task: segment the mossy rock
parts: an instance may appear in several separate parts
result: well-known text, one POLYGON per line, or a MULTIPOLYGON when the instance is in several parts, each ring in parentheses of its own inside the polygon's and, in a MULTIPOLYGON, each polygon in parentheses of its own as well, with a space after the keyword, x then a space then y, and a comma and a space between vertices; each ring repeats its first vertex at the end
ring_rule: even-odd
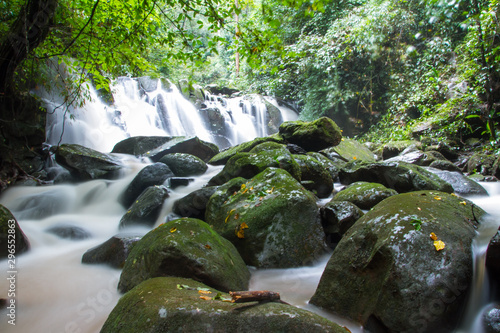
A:
POLYGON ((175 137, 165 143, 144 153, 143 156, 150 158, 153 162, 157 162, 164 156, 171 153, 184 153, 193 155, 204 161, 208 161, 214 156, 219 153, 219 148, 214 144, 202 140, 197 137, 175 137))
POLYGON ((301 179, 302 183, 306 189, 312 192, 320 198, 325 198, 331 195, 333 188, 333 179, 331 175, 328 170, 324 168, 323 163, 321 163, 315 158, 309 155, 293 155, 293 157, 300 167, 301 179))
POLYGON ((375 162, 376 160, 374 153, 371 151, 364 145, 355 140, 346 138, 342 138, 341 142, 337 146, 326 149, 321 152, 327 156, 330 156, 338 158, 346 162, 356 161, 375 162))
POLYGON ((473 278, 472 241, 476 234, 475 227, 486 213, 471 202, 450 194, 434 191, 418 191, 389 197, 370 210, 349 229, 335 249, 325 269, 317 289, 310 302, 352 319, 363 324, 370 320, 376 321, 386 332, 450 332, 457 328, 466 303, 473 278))
POLYGON ((370 209, 377 204, 383 200, 391 196, 398 194, 398 192, 393 189, 389 189, 383 185, 378 183, 360 182, 355 182, 344 189, 338 192, 333 198, 333 200, 338 201, 348 201, 354 204, 358 207, 366 210, 370 209))
POLYGON ((340 159, 331 159, 321 153, 315 152, 308 152, 307 155, 314 157, 330 174, 331 175, 333 180, 336 181, 338 180, 339 171, 340 171, 342 167, 346 165, 346 162, 340 159))
MULTIPOLYGON (((258 149, 256 153, 252 152, 247 152, 239 153, 229 159, 221 172, 220 172, 209 181, 208 185, 221 185, 234 178, 241 177, 249 179, 268 168, 271 167, 284 169, 297 180, 301 180, 301 168, 294 158, 284 146, 280 145, 279 149, 268 150, 264 149, 260 150, 258 149)), ((269 143, 262 143, 267 147, 269 143)), ((254 149, 260 147, 260 145, 254 148, 254 149)))
POLYGON ((467 173, 479 173, 486 176, 489 175, 493 175, 494 171, 494 167, 497 157, 493 155, 490 155, 482 153, 474 153, 469 159, 467 163, 467 173))
POLYGON ((154 226, 163 206, 164 201, 169 197, 169 193, 166 187, 162 185, 158 186, 151 186, 145 189, 122 217, 119 224, 120 229, 123 228, 138 225, 149 227, 154 226))
POLYGON ((0 205, 0 259, 8 258, 9 254, 14 255, 14 259, 18 255, 27 251, 30 249, 30 245, 28 239, 21 229, 16 219, 8 209, 2 205, 0 205), (15 243, 11 242, 15 239, 15 243), (14 238, 11 238, 13 234, 14 238))
POLYGON ((170 141, 175 138, 179 138, 180 137, 160 136, 137 136, 133 137, 130 137, 119 142, 115 145, 111 152, 112 153, 116 153, 127 154, 137 156, 141 156, 145 154, 149 151, 154 149, 170 141))
POLYGON ((248 265, 264 268, 276 267, 281 268, 302 266, 318 259, 325 249, 324 237, 315 196, 303 188, 300 183, 284 170, 273 168, 268 168, 248 181, 242 178, 236 178, 221 186, 211 197, 207 205, 206 220, 215 230, 234 244, 248 265))
POLYGON ((332 119, 326 117, 322 117, 311 122, 297 121, 291 121, 285 122, 280 125, 279 132, 282 137, 289 142, 300 146, 307 151, 318 151, 340 144, 342 137, 342 133, 340 129, 332 119))
POLYGON ((423 147, 419 141, 411 140, 402 140, 400 141, 392 141, 387 143, 380 147, 379 148, 380 152, 381 150, 381 155, 384 160, 394 157, 398 155, 402 152, 409 147, 413 146, 419 149, 423 147))
POLYGON ((197 157, 189 154, 181 153, 175 153, 171 154, 168 154, 162 157, 159 162, 166 164, 173 173, 178 177, 184 177, 198 175, 202 174, 206 171, 208 167, 204 161, 197 157))
POLYGON ((356 221, 364 215, 363 211, 353 203, 346 201, 340 201, 332 200, 320 209, 322 222, 328 246, 333 249, 339 243, 343 236, 356 221))
POLYGON ((74 178, 81 181, 96 179, 110 179, 117 178, 120 170, 123 166, 120 161, 108 154, 105 154, 89 148, 76 144, 63 144, 57 148, 55 158, 57 163, 69 171, 74 178))
POLYGON ((232 299, 229 295, 209 287, 202 283, 189 279, 173 277, 159 277, 145 281, 124 295, 112 311, 101 330, 100 333, 138 333, 189 332, 222 332, 261 333, 276 332, 299 333, 307 332, 312 333, 320 332, 325 333, 346 333, 346 329, 316 314, 286 304, 274 302, 261 303, 232 303, 223 300, 232 299), (205 291, 207 300, 200 298, 199 290, 205 291))
POLYGON ((269 142, 284 143, 284 141, 278 134, 273 136, 265 137, 259 137, 251 141, 242 143, 221 152, 216 155, 207 162, 212 165, 222 165, 226 164, 229 159, 238 153, 243 152, 249 152, 253 148, 258 145, 265 142, 269 142))
POLYGON ((235 247, 227 240, 218 235, 210 226, 201 220, 186 218, 182 218, 163 224, 146 234, 133 248, 126 261, 119 281, 118 288, 121 292, 126 292, 144 281, 155 277, 166 276, 172 276, 190 278, 200 281, 212 287, 223 291, 236 290, 247 290, 250 277, 250 273, 235 247))
POLYGON ((396 162, 362 163, 350 162, 339 172, 339 178, 341 183, 347 185, 360 181, 379 183, 387 187, 395 190, 399 193, 422 190, 434 190, 452 193, 454 188, 451 185, 440 178, 436 175, 427 170, 422 167, 402 162, 396 162))
POLYGON ((468 196, 473 195, 488 196, 488 192, 479 184, 475 181, 471 179, 466 177, 460 172, 453 171, 455 172, 436 169, 432 168, 428 168, 428 170, 440 177, 443 180, 449 183, 453 188, 454 192, 460 195, 468 196))

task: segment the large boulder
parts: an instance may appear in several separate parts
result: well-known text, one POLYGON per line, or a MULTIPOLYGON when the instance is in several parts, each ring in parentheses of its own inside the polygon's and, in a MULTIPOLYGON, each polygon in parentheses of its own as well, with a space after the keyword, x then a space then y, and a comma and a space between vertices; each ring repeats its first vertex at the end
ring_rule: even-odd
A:
POLYGON ((398 194, 394 189, 389 189, 383 185, 378 183, 360 182, 355 183, 351 184, 344 189, 335 194, 332 200, 339 201, 346 201, 350 202, 354 204, 358 207, 366 210, 370 209, 377 204, 383 200, 391 196, 398 194))
POLYGON ((423 146, 422 145, 419 141, 409 140, 404 140, 400 141, 393 141, 386 143, 381 147, 379 149, 381 152, 381 157, 385 160, 389 159, 398 155, 404 151, 405 150, 413 146, 415 148, 419 149, 423 146))
POLYGON ((220 236, 207 224, 201 220, 186 218, 181 218, 161 225, 148 233, 135 245, 126 261, 119 281, 118 288, 121 292, 126 292, 144 281, 155 277, 168 276, 191 278, 223 291, 236 290, 247 290, 250 277, 249 271, 233 244, 220 236))
POLYGON ((259 137, 254 139, 254 140, 242 143, 233 147, 231 147, 219 153, 210 159, 208 163, 212 165, 222 165, 226 164, 229 159, 238 153, 243 152, 248 152, 256 146, 261 144, 265 142, 269 142, 284 143, 284 140, 280 136, 274 135, 276 136, 263 137, 259 137))
POLYGON ((158 186, 151 186, 145 189, 137 199, 130 207, 121 219, 119 225, 120 228, 130 227, 128 226, 138 225, 150 227, 154 226, 162 208, 164 202, 169 196, 169 192, 165 186, 162 185, 158 186))
POLYGON ((124 295, 112 311, 101 330, 100 333, 138 333, 189 332, 224 332, 257 333, 279 332, 300 333, 306 332, 311 333, 346 333, 346 329, 337 325, 318 315, 286 304, 276 302, 258 303, 233 303, 225 301, 232 298, 227 294, 213 289, 202 283, 189 279, 173 277, 158 277, 144 282, 124 295))
POLYGON ((467 196, 476 195, 487 196, 488 192, 479 184, 473 180, 464 176, 461 172, 454 172, 442 170, 437 169, 428 167, 427 170, 435 174, 448 183, 453 187, 454 192, 458 194, 467 196))
POLYGON ((399 193, 422 190, 434 190, 452 193, 454 188, 451 185, 440 178, 436 175, 427 170, 422 167, 402 162, 357 163, 351 162, 346 165, 339 173, 339 178, 342 184, 348 185, 355 182, 360 181, 379 183, 387 187, 394 189, 399 193))
POLYGON ((29 250, 30 246, 29 242, 12 213, 8 209, 2 205, 0 205, 0 259, 8 258, 9 259, 15 259, 16 256, 29 250))
POLYGON ((201 140, 197 137, 175 137, 160 146, 150 150, 143 155, 149 157, 152 161, 157 162, 164 156, 171 153, 184 153, 193 155, 204 161, 208 161, 214 156, 219 153, 219 148, 214 144, 201 140))
POLYGON ((355 160, 359 161, 372 162, 376 162, 376 155, 372 152, 364 145, 355 140, 346 138, 342 138, 341 142, 337 146, 331 147, 321 151, 324 154, 333 160, 336 159, 340 159, 346 162, 350 162, 355 160))
POLYGON ((89 264, 107 264, 112 267, 117 268, 122 268, 132 248, 143 236, 133 233, 120 233, 110 238, 110 239, 103 243, 86 251, 82 257, 82 263, 89 264))
POLYGON ((309 155, 293 155, 293 157, 300 167, 301 182, 306 189, 316 194, 320 198, 325 198, 331 195, 333 188, 333 179, 329 171, 315 158, 309 155))
POLYGON ((178 177, 184 177, 203 174, 207 169, 208 167, 204 161, 197 157, 189 154, 181 153, 174 153, 172 154, 168 154, 162 157, 159 162, 166 164, 173 173, 178 177))
POLYGON ((89 148, 76 144, 63 144, 57 148, 55 158, 57 163, 69 171, 76 180, 82 181, 94 179, 112 179, 118 177, 120 170, 123 166, 120 161, 108 154, 105 154, 89 148))
POLYGON ((208 186, 195 191, 194 191, 182 198, 175 201, 172 209, 173 213, 174 213, 181 217, 188 217, 201 219, 203 220, 205 218, 206 206, 210 198, 215 192, 217 190, 217 186, 208 186))
POLYGON ((164 184, 168 178, 174 177, 174 174, 166 164, 158 162, 147 166, 142 169, 134 178, 119 198, 120 203, 126 208, 129 208, 135 201, 142 192, 147 188, 151 186, 160 185, 164 184))
POLYGON ((121 141, 116 144, 111 152, 114 153, 128 154, 130 155, 141 156, 145 154, 149 151, 154 149, 168 142, 177 137, 162 136, 136 136, 134 137, 130 137, 121 141))
POLYGON ((335 249, 325 269, 317 289, 310 302, 362 323, 375 322, 387 332, 451 332, 462 318, 458 314, 464 310, 473 275, 472 251, 471 247, 478 221, 486 213, 468 201, 443 192, 419 191, 389 197, 370 210, 349 229, 335 249))
POLYGON ((338 181, 338 177, 340 169, 346 164, 346 162, 342 160, 338 159, 333 159, 333 160, 327 157, 321 153, 315 152, 308 152, 307 155, 314 157, 330 174, 332 178, 334 181, 338 181))
POLYGON ((325 248, 324 237, 315 196, 307 190, 285 170, 274 168, 268 168, 248 181, 242 178, 236 178, 221 186, 217 190, 211 197, 207 205, 206 220, 219 233, 234 244, 248 265, 264 268, 276 267, 281 268, 302 266, 313 261, 323 254, 325 248))
POLYGON ((273 144, 269 142, 254 147, 250 152, 239 153, 229 159, 223 169, 209 181, 208 185, 221 185, 234 178, 241 177, 249 179, 268 168, 271 167, 284 169, 297 180, 301 180, 301 168, 292 155, 283 145, 279 145, 279 148, 270 149, 266 149, 268 145, 273 144))
POLYGON ((342 137, 342 132, 335 122, 329 118, 325 117, 322 117, 312 122, 296 121, 291 121, 285 122, 280 125, 279 132, 282 137, 289 142, 300 146, 308 151, 318 151, 340 144, 342 137))

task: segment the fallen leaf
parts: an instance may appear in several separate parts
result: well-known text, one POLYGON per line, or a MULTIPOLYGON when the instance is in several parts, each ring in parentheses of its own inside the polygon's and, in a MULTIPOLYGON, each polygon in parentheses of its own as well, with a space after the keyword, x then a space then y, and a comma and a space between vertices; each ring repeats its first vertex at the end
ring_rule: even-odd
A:
POLYGON ((199 290, 197 291, 201 294, 211 294, 212 292, 208 290, 199 290))
POLYGON ((241 239, 245 238, 244 237, 244 229, 248 229, 249 228, 247 224, 244 221, 243 223, 236 227, 235 232, 237 237, 241 239))
POLYGON ((436 241, 438 238, 434 232, 431 232, 430 237, 432 240, 436 241))
POLYGON ((445 248, 445 243, 443 241, 439 240, 435 240, 434 243, 434 245, 436 249, 436 251, 439 251, 445 248))
POLYGON ((357 157, 355 156, 354 155, 353 160, 357 160, 357 157))
POLYGON ((206 243, 205 248, 210 249, 211 249, 211 246, 207 244, 206 243))
POLYGON ((227 223, 232 214, 235 210, 236 209, 231 209, 228 214, 228 215, 225 220, 225 223, 227 223))
POLYGON ((437 196, 435 196, 434 199, 439 201, 439 200, 443 199, 441 197, 437 196))
POLYGON ((212 300, 212 297, 206 296, 200 296, 200 299, 207 300, 212 300))
POLYGON ((459 203, 463 205, 465 206, 467 204, 466 201, 462 201, 462 202, 459 203))
POLYGON ((177 228, 176 227, 172 227, 170 230, 170 233, 173 233, 177 231, 177 228))

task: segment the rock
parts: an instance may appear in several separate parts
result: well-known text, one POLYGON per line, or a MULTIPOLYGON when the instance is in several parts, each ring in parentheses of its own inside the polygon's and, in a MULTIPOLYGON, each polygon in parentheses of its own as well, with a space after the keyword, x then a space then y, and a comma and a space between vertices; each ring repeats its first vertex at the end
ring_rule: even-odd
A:
POLYGON ((144 76, 142 77, 138 77, 137 80, 139 84, 139 87, 143 89, 146 92, 152 92, 158 89, 158 79, 151 78, 150 76, 144 76))
POLYGON ((332 200, 320 209, 323 228, 326 235, 326 240, 329 247, 334 249, 348 229, 361 217, 364 215, 363 211, 353 203, 346 201, 338 201, 332 200))
POLYGON ((285 170, 273 168, 268 168, 248 181, 242 178, 236 178, 221 186, 217 190, 210 198, 207 205, 206 220, 216 231, 234 244, 247 264, 261 268, 277 268, 298 267, 312 262, 325 252, 324 233, 320 222, 320 218, 315 196, 307 190, 285 170))
POLYGON ((332 160, 320 153, 314 152, 308 152, 307 155, 314 157, 330 174, 334 182, 338 181, 338 177, 340 169, 347 163, 342 160, 338 159, 332 160))
POLYGON ((154 226, 158 217, 165 199, 169 197, 169 192, 165 186, 162 185, 158 186, 151 186, 144 190, 142 194, 137 199, 130 207, 123 217, 121 218, 119 226, 121 228, 127 227, 133 225, 154 226))
POLYGON ((231 96, 231 95, 239 92, 239 90, 235 88, 224 86, 220 86, 216 84, 210 84, 205 87, 206 91, 207 89, 211 94, 216 95, 220 95, 231 96))
POLYGON ((180 137, 156 136, 136 136, 134 137, 130 137, 121 141, 116 144, 111 152, 114 153, 128 154, 130 155, 141 156, 145 154, 149 151, 154 149, 174 139, 180 137))
POLYGON ((493 176, 499 179, 500 179, 500 156, 498 156, 495 161, 492 168, 492 172, 491 172, 493 176))
POLYGON ((142 237, 141 235, 130 233, 121 233, 112 237, 105 242, 97 246, 86 251, 82 257, 82 263, 89 264, 107 264, 115 268, 122 268, 132 248, 142 237))
POLYGON ((91 233, 83 228, 76 226, 68 224, 62 224, 56 225, 51 227, 46 230, 46 232, 53 234, 61 238, 76 240, 81 240, 86 239, 92 237, 91 233))
POLYGON ((190 183, 195 180, 194 178, 180 177, 172 177, 168 179, 168 187, 172 189, 179 188, 177 187, 184 186, 188 186, 189 184, 190 183))
POLYGON ((394 189, 399 193, 422 190, 436 190, 450 193, 454 191, 451 185, 429 171, 421 167, 403 162, 389 162, 367 163, 356 163, 350 162, 339 173, 339 178, 342 184, 350 184, 359 181, 373 182, 382 184, 387 187, 394 189))
POLYGON ((3 258, 11 259, 17 258, 17 256, 29 250, 30 246, 29 242, 15 218, 12 214, 7 208, 0 204, 0 259, 5 259, 3 258), (9 254, 13 255, 15 257, 9 258, 9 254), (15 245, 13 245, 13 240, 15 241, 15 245))
POLYGON ((277 136, 271 136, 267 137, 259 137, 251 141, 242 143, 221 152, 216 155, 207 162, 212 165, 222 165, 226 164, 229 159, 238 153, 243 152, 248 152, 256 146, 260 144, 265 142, 269 142, 284 143, 284 141, 281 137, 277 136))
POLYGON ((478 195, 487 196, 488 192, 479 184, 471 179, 467 178, 460 172, 454 172, 442 170, 431 168, 427 168, 427 170, 435 174, 448 183, 452 186, 455 193, 462 195, 478 195))
POLYGON ((263 97, 261 96, 262 103, 264 103, 266 107, 268 118, 269 116, 269 120, 267 123, 267 133, 270 134, 276 133, 279 131, 279 127, 283 120, 281 112, 278 108, 269 102, 263 97))
POLYGON ((142 192, 147 188, 151 186, 164 184, 167 179, 172 177, 175 175, 166 164, 158 162, 147 166, 142 169, 134 178, 119 198, 119 202, 126 208, 130 207, 142 192))
POLYGON ((333 179, 331 175, 328 170, 323 167, 323 164, 313 157, 309 155, 293 155, 294 160, 300 165, 301 182, 305 182, 309 181, 312 183, 305 185, 307 184, 302 183, 306 189, 312 192, 320 198, 325 198, 331 195, 333 188, 333 179))
POLYGON ((392 141, 385 144, 380 148, 378 148, 382 150, 382 158, 385 160, 398 155, 403 152, 403 151, 409 147, 413 146, 419 149, 421 148, 421 143, 417 141, 408 140, 404 140, 402 141, 392 141))
POLYGON ((385 160, 387 162, 404 162, 421 166, 429 166, 434 160, 434 158, 420 150, 416 149, 412 146, 410 149, 406 149, 401 153, 399 155, 385 160))
POLYGON ((495 162, 496 157, 493 155, 489 155, 482 153, 474 153, 469 159, 467 163, 467 173, 479 173, 486 176, 493 174, 493 166, 495 162))
POLYGON ((500 283, 500 228, 495 235, 490 241, 487 248, 485 265, 491 277, 493 278, 494 284, 499 285, 500 283))
POLYGON ((186 196, 174 202, 173 208, 173 212, 181 217, 188 217, 200 219, 204 220, 205 216, 206 206, 210 197, 214 194, 218 187, 216 186, 208 186, 190 193, 186 196))
POLYGON ((279 149, 268 150, 269 146, 277 143, 264 143, 255 147, 249 152, 245 152, 239 153, 230 158, 222 170, 208 182, 209 185, 221 185, 234 178, 239 177, 250 179, 267 168, 272 167, 284 169, 297 180, 301 180, 301 168, 294 158, 283 145, 279 145, 279 149))
POLYGON ((135 245, 126 261, 119 281, 118 288, 121 292, 126 292, 142 282, 155 277, 166 276, 172 276, 190 278, 196 280, 223 291, 236 290, 247 290, 250 277, 250 273, 234 246, 227 240, 218 235, 208 224, 200 220, 187 218, 181 218, 161 225, 148 233, 135 245))
POLYGON ((375 162, 377 157, 364 145, 355 140, 344 138, 343 137, 341 141, 337 146, 326 149, 321 151, 321 153, 325 154, 328 158, 333 159, 335 158, 340 159, 346 162, 356 161, 375 162))
POLYGON ((500 331, 500 304, 495 304, 497 305, 491 306, 484 311, 483 317, 484 333, 499 333, 500 331))
POLYGON ((461 169, 457 166, 451 162, 447 160, 434 160, 429 166, 429 167, 442 170, 449 171, 457 172, 461 172, 461 169))
POLYGON ((398 194, 398 192, 392 189, 389 189, 383 185, 378 183, 370 183, 361 181, 353 183, 337 193, 332 200, 337 201, 347 201, 352 203, 358 207, 366 210, 370 209, 383 200, 391 196, 398 194))
POLYGON ((75 179, 82 181, 94 179, 112 179, 117 177, 121 168, 123 167, 119 161, 110 155, 98 152, 98 151, 75 144, 63 144, 57 148, 55 158, 57 163, 68 170, 75 179))
POLYGON ((157 162, 164 156, 171 153, 183 153, 193 155, 204 161, 207 161, 217 154, 219 150, 217 146, 211 143, 200 140, 198 137, 175 137, 162 145, 149 151, 144 154, 145 157, 149 157, 152 161, 157 162))
POLYGON ((145 332, 151 333, 174 332, 223 332, 256 333, 278 332, 301 333, 305 332, 312 333, 346 333, 345 328, 339 326, 314 313, 285 304, 276 302, 258 303, 232 303, 223 300, 232 298, 227 294, 213 289, 202 283, 189 279, 170 277, 158 277, 144 282, 124 295, 118 302, 101 329, 101 333, 126 333, 145 332), (207 298, 217 297, 212 300, 205 300, 200 298, 199 290, 208 290, 207 298))
POLYGON ((191 101, 198 108, 205 99, 205 92, 204 92, 202 87, 196 84, 194 84, 186 79, 182 79, 178 81, 178 86, 179 90, 185 98, 191 101))
POLYGON ((451 332, 459 323, 462 316, 457 316, 465 307, 473 274, 471 243, 476 234, 474 226, 485 213, 471 202, 443 192, 429 191, 419 191, 393 196, 381 202, 357 221, 344 236, 335 249, 322 276, 317 289, 310 302, 363 324, 372 319, 389 332, 451 332), (439 251, 439 245, 445 246, 439 251))
POLYGON ((282 123, 279 128, 279 132, 282 137, 290 143, 296 144, 308 151, 319 151, 337 145, 341 142, 342 134, 340 129, 334 121, 326 117, 322 117, 312 122, 296 121, 290 121, 282 123))

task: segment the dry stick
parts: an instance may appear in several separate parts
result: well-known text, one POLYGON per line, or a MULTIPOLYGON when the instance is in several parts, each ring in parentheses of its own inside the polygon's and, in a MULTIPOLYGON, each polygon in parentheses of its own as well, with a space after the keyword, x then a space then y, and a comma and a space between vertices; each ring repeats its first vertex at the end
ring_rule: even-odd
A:
POLYGON ((281 302, 279 293, 271 291, 263 290, 261 291, 240 291, 234 292, 230 291, 229 294, 231 295, 233 303, 241 303, 257 301, 259 302, 270 301, 274 301, 281 302))

